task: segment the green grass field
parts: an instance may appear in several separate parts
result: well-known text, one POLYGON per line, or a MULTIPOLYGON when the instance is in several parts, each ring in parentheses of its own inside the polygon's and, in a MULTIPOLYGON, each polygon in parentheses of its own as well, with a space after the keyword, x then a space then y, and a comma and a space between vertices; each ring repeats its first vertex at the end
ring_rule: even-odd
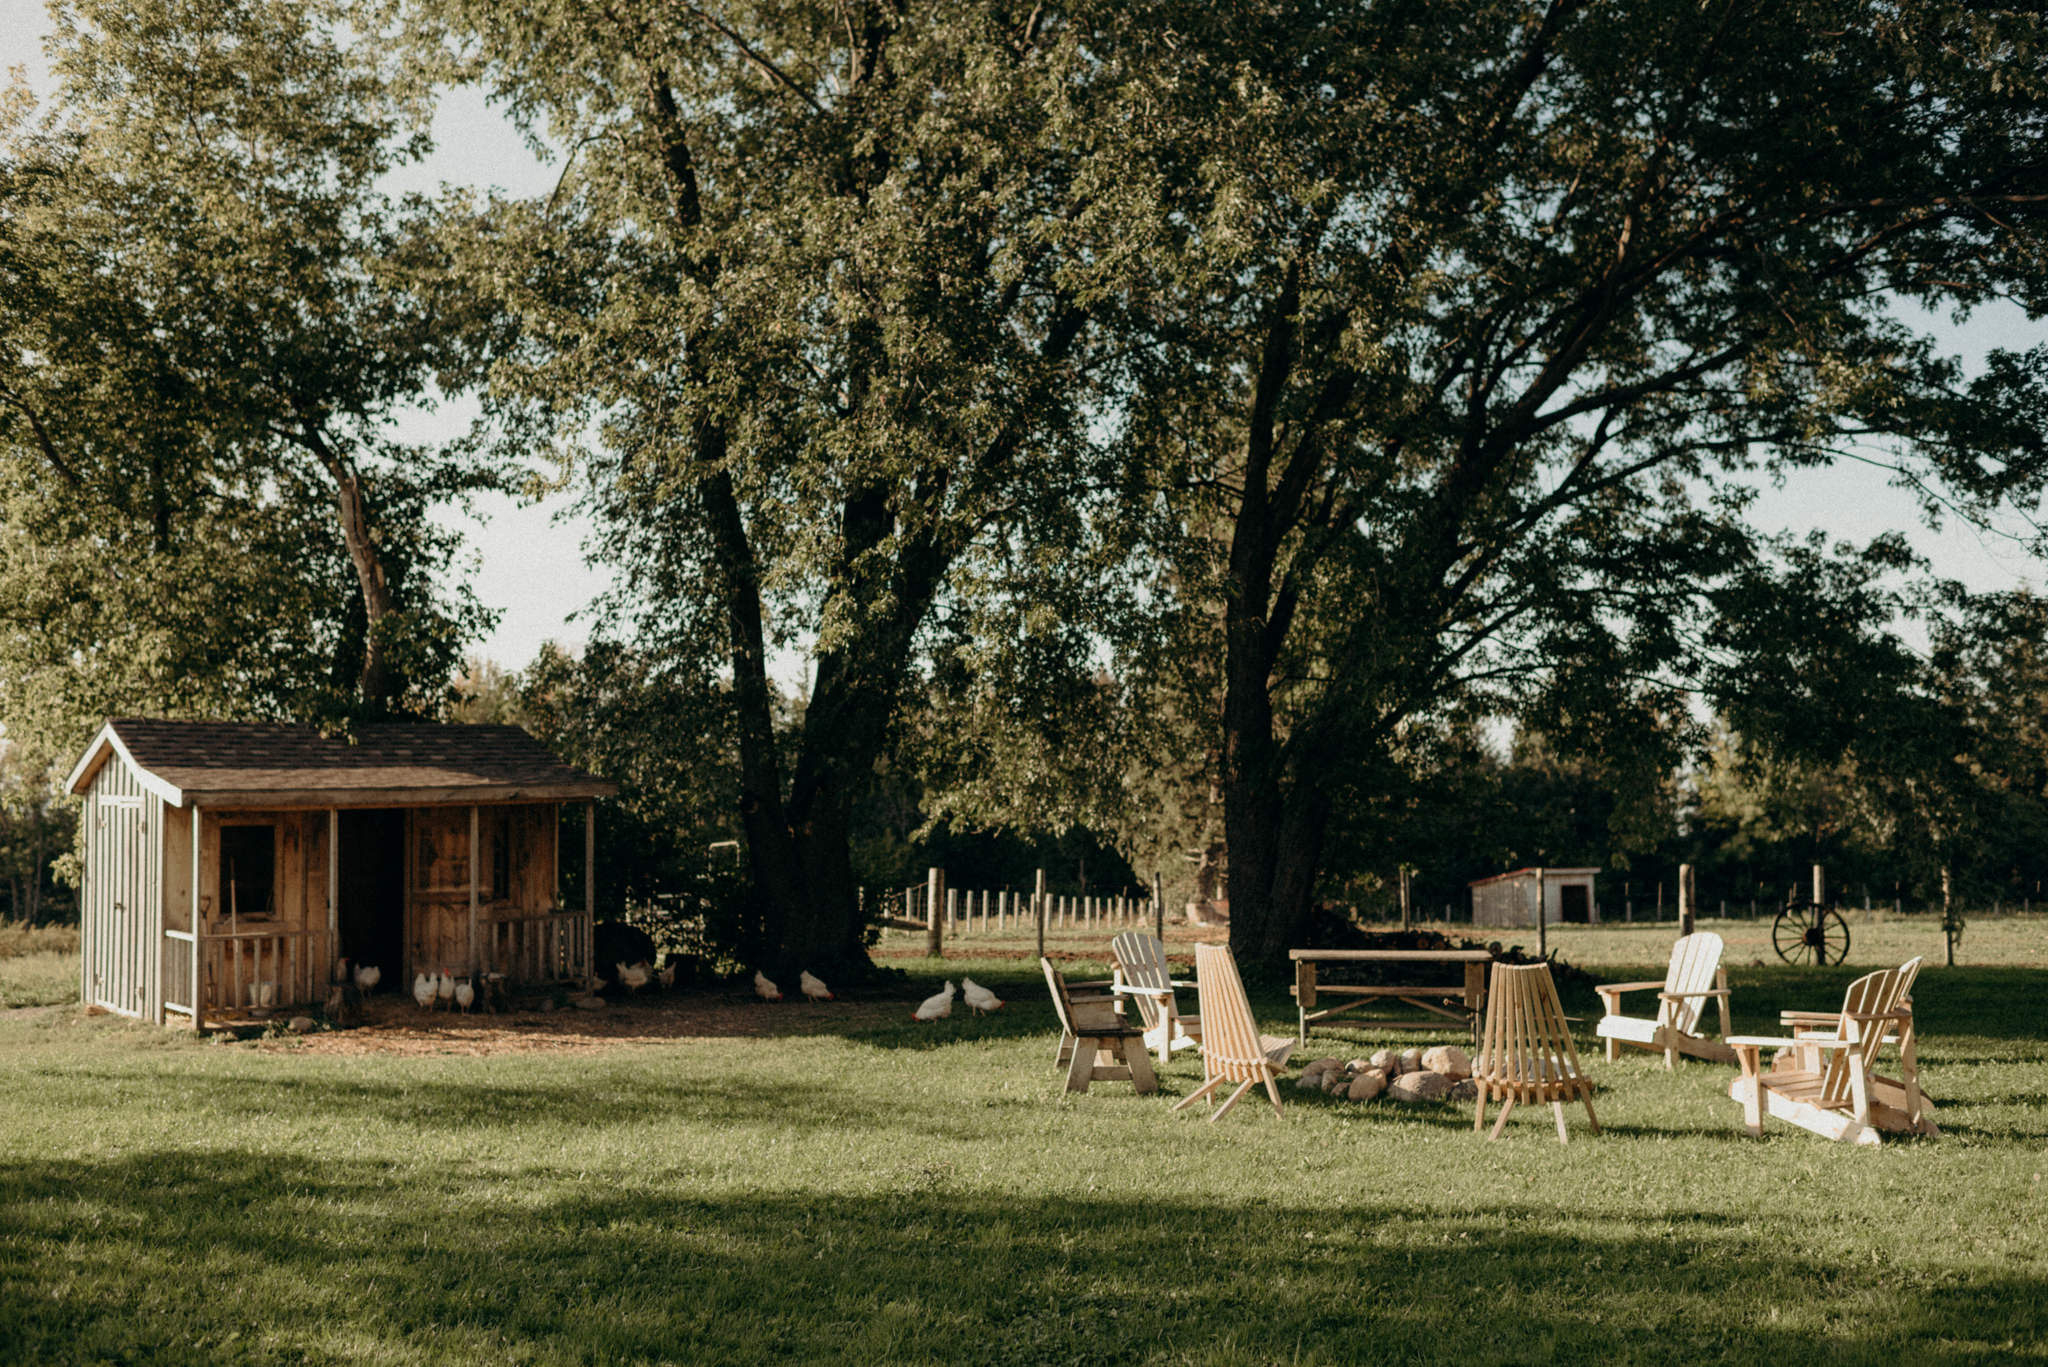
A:
MULTIPOLYGON (((1924 1075, 1945 1135, 1856 1152, 1774 1123, 1762 1142, 1743 1136, 1726 1069, 1694 1062, 1669 1075, 1647 1053, 1610 1066, 1580 1042, 1601 1087, 1599 1137, 1575 1113, 1570 1147, 1558 1146, 1547 1109, 1518 1113, 1499 1144, 1472 1135, 1470 1107, 1343 1103, 1284 1087, 1285 1119, 1247 1103, 1218 1125, 1167 1108, 1199 1080, 1199 1063, 1177 1057, 1156 1097, 1108 1083, 1069 1099, 1053 1066, 1053 1021, 1034 965, 1022 957, 906 961, 916 989, 963 968, 1012 1000, 1001 1016, 914 1026, 903 1010, 728 1004, 748 1036, 629 1041, 579 1052, 330 1055, 288 1042, 212 1043, 56 1006, 0 1014, 0 1361, 31 1363, 1095 1363, 1601 1362, 1982 1363, 2048 1360, 2048 1045, 2038 969, 2048 928, 2012 925, 2010 962, 1927 969, 1917 992, 1924 1075)), ((1782 1006, 1832 1006, 1855 969, 1756 969, 1731 945, 1738 1029, 1768 1028, 1782 1006)), ((1591 928, 1565 937, 1607 976, 1657 976, 1670 930, 1591 928)), ((1383 1040, 1340 1031, 1297 1057, 1348 1056, 1383 1040)), ((1258 1001, 1270 1030, 1293 1028, 1285 995, 1258 1001)))

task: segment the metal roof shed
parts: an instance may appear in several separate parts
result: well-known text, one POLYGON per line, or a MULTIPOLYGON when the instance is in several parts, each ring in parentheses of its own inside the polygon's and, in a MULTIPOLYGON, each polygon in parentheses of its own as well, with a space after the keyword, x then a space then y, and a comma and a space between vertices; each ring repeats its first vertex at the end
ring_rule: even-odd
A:
POLYGON ((1591 923, 1598 920, 1595 881, 1600 869, 1592 867, 1529 867, 1470 882, 1474 926, 1521 927, 1534 926, 1539 887, 1545 923, 1552 925, 1567 922, 1591 923))
POLYGON ((584 906, 573 911, 559 905, 561 805, 585 803, 584 870, 594 862, 592 804, 617 786, 561 761, 518 727, 403 724, 361 726, 345 737, 292 725, 117 719, 102 727, 66 782, 82 798, 81 987, 85 1003, 158 1023, 184 1015, 197 1030, 211 1017, 314 1003, 323 995, 338 958, 377 966, 393 988, 418 971, 498 972, 517 982, 589 976, 593 878, 584 877, 584 906))

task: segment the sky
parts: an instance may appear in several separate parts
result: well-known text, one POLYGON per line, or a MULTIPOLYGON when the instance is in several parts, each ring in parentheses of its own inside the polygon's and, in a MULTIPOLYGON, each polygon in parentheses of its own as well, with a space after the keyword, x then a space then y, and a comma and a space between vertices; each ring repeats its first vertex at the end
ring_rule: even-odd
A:
MULTIPOLYGON (((476 650, 507 668, 522 667, 548 639, 579 649, 590 625, 579 617, 606 586, 608 575, 585 562, 582 547, 591 529, 565 493, 534 503, 497 495, 478 500, 473 518, 452 510, 445 516, 467 536, 470 584, 484 605, 501 613, 495 629, 476 650)), ((2044 567, 2014 541, 1950 519, 1938 533, 1925 527, 1912 494, 1885 486, 1881 472, 1851 464, 1797 474, 1763 496, 1755 519, 1766 528, 1802 531, 1819 527, 1835 537, 1864 541, 1886 530, 1903 529, 1937 572, 1979 590, 2043 586, 2044 567)), ((443 183, 479 189, 494 187, 515 195, 546 194, 555 184, 558 168, 540 162, 508 121, 475 90, 462 90, 444 99, 434 125, 433 156, 390 177, 391 191, 430 190, 443 183)), ((1961 324, 1929 319, 1943 346, 1969 359, 1996 347, 2019 348, 2048 342, 2048 324, 2029 323, 2017 308, 1993 308, 1961 324)), ((50 89, 40 42, 49 25, 40 0, 0 0, 0 71, 21 65, 40 94, 50 89)), ((457 402, 432 415, 403 416, 395 434, 410 441, 457 433, 475 410, 457 402)))

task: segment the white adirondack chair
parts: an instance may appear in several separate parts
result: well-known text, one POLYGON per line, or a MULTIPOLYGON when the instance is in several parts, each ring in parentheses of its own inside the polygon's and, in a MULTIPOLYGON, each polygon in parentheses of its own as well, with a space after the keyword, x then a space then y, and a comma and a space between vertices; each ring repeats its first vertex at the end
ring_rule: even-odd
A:
POLYGON ((1145 1046, 1156 1053, 1161 1065, 1168 1063, 1173 1051, 1197 1046, 1201 1038, 1200 1016, 1180 1014, 1174 988, 1194 985, 1172 978, 1161 939, 1136 930, 1118 934, 1110 941, 1115 964, 1114 991, 1135 1003, 1145 1031, 1145 1046))
POLYGON ((1931 1103, 1919 1086, 1911 990, 1922 960, 1916 957, 1897 968, 1866 975, 1850 985, 1840 1012, 1783 1012, 1780 1023, 1792 1029, 1790 1037, 1734 1036, 1725 1041, 1736 1051, 1742 1072, 1730 1087, 1730 1096, 1743 1103, 1747 1133, 1760 1136, 1765 1112, 1828 1138, 1866 1146, 1879 1146, 1882 1132, 1938 1135, 1939 1131, 1928 1112, 1931 1103), (1895 1044, 1899 1055, 1899 1078, 1886 1077, 1875 1071, 1886 1044, 1895 1044), (1763 1048, 1780 1048, 1779 1063, 1767 1072, 1760 1067, 1763 1048))
POLYGON ((1736 1052, 1724 1041, 1728 1031, 1728 989, 1725 970, 1721 966, 1723 940, 1712 932, 1699 932, 1678 938, 1673 946, 1666 977, 1662 982, 1630 982, 1596 985, 1606 1011, 1595 1032, 1606 1041, 1606 1060, 1616 1061, 1622 1043, 1663 1051, 1667 1069, 1674 1067, 1679 1053, 1723 1063, 1736 1063, 1736 1052), (1658 988, 1658 1006, 1654 1018, 1622 1014, 1621 994, 1658 988), (1721 1040, 1706 1038, 1699 1029, 1707 1000, 1712 999, 1718 1008, 1721 1040))

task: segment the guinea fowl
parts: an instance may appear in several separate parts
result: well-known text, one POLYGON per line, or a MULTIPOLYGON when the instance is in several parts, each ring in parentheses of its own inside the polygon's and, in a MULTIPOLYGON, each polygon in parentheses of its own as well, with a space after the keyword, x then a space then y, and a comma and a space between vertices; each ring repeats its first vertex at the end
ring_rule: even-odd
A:
POLYGON ((783 994, 776 984, 757 969, 753 982, 755 993, 764 1001, 774 1002, 783 1000, 783 994))
POLYGON ((358 964, 354 970, 354 983, 361 993, 368 994, 381 982, 381 967, 375 964, 358 964))
POLYGON ((962 994, 971 1011, 977 1014, 999 1010, 1005 1003, 991 991, 964 975, 960 984, 962 994))
POLYGON ((800 972, 800 990, 805 997, 812 1002, 833 1000, 833 994, 825 984, 806 969, 800 972))
POLYGON ((913 1013, 913 1019, 922 1022, 932 1022, 950 1015, 956 990, 951 980, 947 980, 941 992, 926 999, 913 1013))
POLYGON ((436 995, 436 981, 423 972, 419 972, 416 976, 413 986, 413 996, 421 1009, 431 1009, 436 995))

